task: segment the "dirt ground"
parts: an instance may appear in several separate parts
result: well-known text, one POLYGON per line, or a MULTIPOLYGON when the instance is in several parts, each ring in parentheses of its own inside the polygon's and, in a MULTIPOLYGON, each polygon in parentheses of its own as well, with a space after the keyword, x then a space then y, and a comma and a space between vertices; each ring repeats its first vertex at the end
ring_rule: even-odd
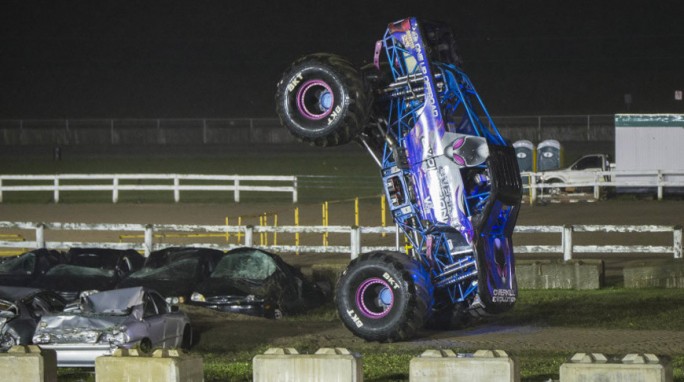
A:
MULTIPOLYGON (((657 330, 639 331, 617 330, 602 330, 544 327, 514 327, 493 321, 466 330, 434 332, 426 331, 416 340, 393 346, 423 348, 428 346, 465 349, 498 348, 509 351, 526 350, 578 352, 585 351, 619 354, 642 352, 661 354, 684 354, 684 333, 657 330)), ((293 205, 288 203, 258 204, 243 203, 221 205, 205 204, 0 204, 0 221, 114 223, 225 224, 225 217, 257 216, 266 212, 279 212, 279 225, 291 224, 293 205)), ((287 319, 265 323, 263 319, 216 313, 187 307, 200 336, 197 348, 204 351, 236 351, 252 349, 260 344, 281 347, 345 347, 353 349, 363 341, 350 334, 337 320, 302 321, 287 319)), ((541 206, 524 205, 519 216, 518 225, 608 224, 613 225, 682 225, 684 221, 684 202, 680 200, 653 201, 620 199, 592 203, 552 204, 541 206)), ((619 244, 655 244, 647 235, 622 235, 617 239, 605 234, 586 239, 603 242, 614 240, 619 244)), ((360 224, 365 225, 379 225, 380 206, 370 201, 362 202, 360 224)), ((302 217, 301 224, 320 224, 320 204, 299 205, 302 217)), ((353 225, 353 209, 339 206, 331 216, 330 224, 353 225)), ((346 256, 315 255, 317 256, 288 257, 289 261, 298 262, 303 265, 330 260, 346 261, 346 256)), ((632 261, 646 261, 644 257, 630 255, 620 260, 620 264, 632 261)), ((672 235, 656 239, 671 245, 672 235)), ((513 238, 517 244, 526 240, 517 235, 513 238)), ((658 259, 672 258, 668 254, 658 259)), ((94 239, 81 237, 80 241, 94 239)))

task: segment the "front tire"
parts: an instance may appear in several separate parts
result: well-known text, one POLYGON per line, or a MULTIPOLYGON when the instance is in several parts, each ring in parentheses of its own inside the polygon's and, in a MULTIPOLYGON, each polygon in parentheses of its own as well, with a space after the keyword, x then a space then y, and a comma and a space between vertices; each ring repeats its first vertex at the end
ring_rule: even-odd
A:
POLYGON ((276 97, 276 111, 282 124, 299 140, 321 147, 339 145, 347 143, 357 136, 362 130, 367 122, 369 111, 369 96, 364 89, 361 74, 348 61, 336 55, 319 53, 309 55, 296 60, 284 74, 277 86, 276 97))
POLYGON ((335 300, 339 315, 345 326, 355 335, 369 341, 389 342, 405 340, 413 337, 429 317, 432 305, 433 289, 428 274, 418 262, 401 253, 379 251, 364 254, 352 261, 338 282, 335 300))

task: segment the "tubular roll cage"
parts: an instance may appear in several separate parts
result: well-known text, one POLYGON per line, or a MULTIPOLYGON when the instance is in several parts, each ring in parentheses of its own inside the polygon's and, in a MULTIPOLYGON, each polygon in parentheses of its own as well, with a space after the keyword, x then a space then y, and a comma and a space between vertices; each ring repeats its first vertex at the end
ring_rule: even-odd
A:
MULTIPOLYGON (((443 62, 426 57, 428 73, 418 65, 410 65, 411 53, 397 36, 391 23, 382 40, 376 44, 375 66, 380 70, 379 55, 383 47, 393 81, 375 94, 386 107, 387 117, 377 119, 377 127, 384 140, 382 150, 376 155, 365 140, 364 145, 382 168, 383 182, 387 196, 400 194, 405 200, 390 208, 397 224, 407 238, 411 255, 430 271, 434 287, 447 293, 451 303, 471 302, 478 290, 478 262, 473 247, 469 245, 458 245, 450 250, 447 241, 459 239, 460 233, 453 227, 421 219, 412 186, 416 182, 405 161, 406 137, 419 119, 429 97, 434 97, 439 111, 439 115, 449 131, 466 130, 471 135, 485 138, 491 150, 508 145, 497 129, 485 106, 469 78, 458 66, 458 62, 443 62)), ((466 190, 464 204, 467 216, 473 218, 484 213, 492 194, 493 180, 485 189, 466 190)), ((400 22, 408 34, 413 30, 416 43, 427 42, 421 29, 434 27, 429 25, 419 28, 415 19, 411 18, 393 24, 398 27, 400 22)), ((504 209, 498 216, 499 223, 493 232, 503 230, 510 211, 504 209)), ((431 41, 425 44, 425 56, 432 56, 427 47, 442 43, 453 43, 450 32, 445 38, 451 41, 431 41)), ((485 163, 473 167, 480 171, 488 171, 485 163)))

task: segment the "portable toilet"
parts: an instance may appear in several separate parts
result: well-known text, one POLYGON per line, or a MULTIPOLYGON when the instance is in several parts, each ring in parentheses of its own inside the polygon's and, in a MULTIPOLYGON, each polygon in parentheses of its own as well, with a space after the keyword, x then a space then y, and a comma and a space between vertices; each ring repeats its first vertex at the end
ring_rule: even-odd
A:
POLYGON ((518 164, 521 172, 534 172, 536 169, 535 147, 533 143, 527 140, 520 140, 513 143, 513 145, 516 155, 518 164))
POLYGON ((557 140, 550 139, 540 142, 537 146, 537 171, 545 171, 559 169, 562 165, 562 148, 560 144, 557 140))

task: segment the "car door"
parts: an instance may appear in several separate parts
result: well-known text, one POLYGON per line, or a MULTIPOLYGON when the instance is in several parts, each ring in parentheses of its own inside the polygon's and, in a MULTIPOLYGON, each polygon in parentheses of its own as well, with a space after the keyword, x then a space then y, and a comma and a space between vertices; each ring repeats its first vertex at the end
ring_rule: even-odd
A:
POLYGON ((151 292, 150 295, 158 310, 159 316, 163 317, 163 328, 163 343, 165 348, 171 348, 179 345, 182 337, 182 332, 183 328, 177 315, 171 312, 171 308, 161 295, 155 292, 151 292))
POLYGON ((146 336, 150 339, 154 347, 164 347, 165 333, 165 315, 159 313, 157 305, 152 296, 147 292, 144 297, 144 306, 143 321, 147 330, 146 336))
POLYGON ((603 167, 602 158, 598 156, 587 156, 579 159, 576 163, 572 165, 571 169, 573 172, 572 178, 575 183, 594 183, 597 179, 597 173, 603 171, 603 167))

